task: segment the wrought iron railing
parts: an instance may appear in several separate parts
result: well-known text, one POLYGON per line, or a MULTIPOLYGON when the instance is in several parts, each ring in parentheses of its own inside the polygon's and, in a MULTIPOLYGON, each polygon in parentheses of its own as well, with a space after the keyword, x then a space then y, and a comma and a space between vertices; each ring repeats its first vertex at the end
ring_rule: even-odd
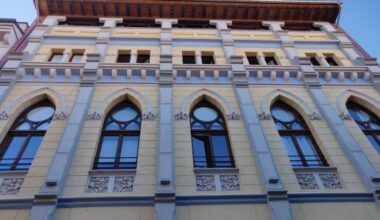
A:
POLYGON ((137 157, 96 157, 95 160, 94 167, 92 168, 97 169, 136 169, 137 165, 137 157))
POLYGON ((328 164, 324 156, 325 155, 289 155, 290 161, 293 167, 323 167, 328 166, 328 164))
POLYGON ((208 157, 196 156, 198 157, 193 157, 194 165, 195 168, 228 168, 235 167, 235 163, 232 157, 230 156, 220 156, 208 157))

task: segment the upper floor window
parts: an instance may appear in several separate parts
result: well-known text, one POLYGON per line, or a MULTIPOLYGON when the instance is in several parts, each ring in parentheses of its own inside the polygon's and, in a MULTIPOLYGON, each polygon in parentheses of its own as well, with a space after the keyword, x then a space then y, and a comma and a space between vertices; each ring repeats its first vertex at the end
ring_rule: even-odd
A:
POLYGON ((202 52, 201 54, 202 64, 215 64, 214 56, 213 52, 202 52))
POLYGON ((75 51, 72 55, 70 59, 70 62, 73 63, 78 63, 82 62, 82 60, 84 53, 83 51, 75 51))
POLYGON ((259 61, 257 57, 257 54, 253 53, 246 53, 246 56, 249 64, 252 65, 260 65, 259 61))
POLYGON ((183 64, 196 64, 196 62, 195 53, 193 52, 184 51, 182 54, 182 58, 183 64))
POLYGON ((99 145, 93 168, 96 169, 136 169, 137 165, 137 159, 139 142, 141 121, 141 113, 131 102, 122 102, 114 107, 108 114, 105 119, 99 145))
POLYGON ((288 156, 293 167, 313 167, 328 166, 327 161, 318 147, 316 142, 313 137, 308 127, 304 121, 301 115, 290 106, 282 102, 278 101, 271 108, 271 113, 278 131, 285 146, 288 156))
POLYGON ((31 165, 46 132, 50 124, 52 118, 55 112, 54 106, 46 100, 38 103, 25 110, 16 120, 7 134, 0 147, 0 171, 19 170, 28 170, 31 165))
POLYGON ((53 52, 48 61, 51 62, 55 63, 62 62, 63 56, 63 52, 53 52))
POLYGON ((137 63, 150 63, 150 51, 138 51, 137 59, 137 63))
POLYGON ((377 151, 379 154, 380 152, 380 119, 372 112, 360 105, 354 102, 350 101, 348 102, 347 103, 347 108, 351 116, 359 126, 368 139, 377 151))
POLYGON ((120 51, 118 52, 117 63, 130 63, 131 58, 130 51, 120 51))
POLYGON ((310 61, 313 66, 320 66, 320 62, 318 60, 316 55, 314 54, 306 54, 310 61))
POLYGON ((224 168, 235 167, 235 165, 232 154, 227 129, 223 115, 213 106, 207 102, 203 102, 195 106, 191 113, 191 121, 190 119, 191 126, 192 142, 193 154, 194 168, 224 168))
POLYGON ((325 59, 326 61, 329 65, 330 66, 339 66, 338 62, 336 61, 333 55, 325 55, 325 59))
POLYGON ((264 58, 267 65, 278 65, 278 64, 275 57, 271 55, 267 56, 269 55, 266 55, 265 58, 264 58))

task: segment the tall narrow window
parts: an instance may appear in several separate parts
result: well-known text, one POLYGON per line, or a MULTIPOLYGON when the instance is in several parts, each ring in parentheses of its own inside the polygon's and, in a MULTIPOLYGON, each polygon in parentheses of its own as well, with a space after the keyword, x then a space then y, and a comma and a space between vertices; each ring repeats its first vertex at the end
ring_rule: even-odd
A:
POLYGON ((150 63, 150 51, 138 51, 137 59, 137 63, 146 63, 144 64, 150 63))
POLYGON ((377 151, 379 154, 380 152, 380 119, 372 112, 360 105, 354 102, 350 101, 347 104, 347 106, 348 110, 351 116, 359 126, 368 139, 377 151))
POLYGON ((271 109, 271 113, 283 142, 293 167, 315 167, 328 166, 327 161, 318 147, 309 129, 299 113, 295 111, 292 107, 282 102, 278 101, 273 105, 271 109))
POLYGON ((199 168, 226 168, 235 167, 235 165, 232 154, 226 125, 222 114, 208 102, 202 102, 196 106, 191 113, 191 127, 192 139, 193 155, 194 167, 199 168))
POLYGON ((55 63, 62 62, 63 56, 63 52, 53 52, 48 61, 51 62, 55 63))
POLYGON ((0 147, 0 171, 15 170, 28 170, 31 165, 46 132, 50 124, 52 118, 55 112, 54 106, 46 100, 32 106, 20 115, 10 129, 0 147))
POLYGON ((141 114, 137 108, 130 102, 123 102, 114 107, 107 116, 104 123, 96 158, 93 168, 96 169, 136 169, 137 163, 138 147, 140 134, 141 114))

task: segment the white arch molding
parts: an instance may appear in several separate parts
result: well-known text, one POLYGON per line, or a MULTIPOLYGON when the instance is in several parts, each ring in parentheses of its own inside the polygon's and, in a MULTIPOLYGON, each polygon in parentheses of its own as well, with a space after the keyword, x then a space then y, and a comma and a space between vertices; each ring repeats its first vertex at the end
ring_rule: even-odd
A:
POLYGON ((262 120, 271 120, 271 115, 270 110, 271 106, 275 101, 279 99, 285 102, 295 108, 298 112, 302 114, 303 113, 311 120, 321 120, 321 116, 315 112, 313 110, 311 106, 305 101, 301 98, 295 95, 288 91, 281 89, 275 89, 268 93, 264 96, 260 107, 261 113, 259 113, 259 118, 262 120))
POLYGON ((88 114, 87 119, 92 120, 100 120, 115 104, 119 103, 124 100, 128 100, 135 104, 139 108, 142 113, 142 120, 153 120, 156 118, 156 114, 153 113, 152 105, 148 98, 147 98, 137 91, 133 89, 129 88, 123 88, 109 95, 102 100, 95 108, 95 112, 88 114))
POLYGON ((45 98, 49 99, 55 106, 56 110, 52 120, 65 120, 67 117, 67 104, 64 96, 60 93, 53 89, 48 87, 44 87, 33 91, 18 97, 1 110, 0 111, 0 120, 7 120, 11 115, 20 113, 28 107, 35 103, 44 99, 45 98))
POLYGON ((240 116, 237 112, 233 107, 231 103, 222 96, 213 91, 203 88, 195 91, 190 94, 183 99, 178 110, 178 113, 176 113, 175 118, 177 120, 187 120, 188 118, 188 114, 194 105, 198 103, 200 101, 205 99, 205 100, 209 101, 217 107, 226 115, 226 119, 229 120, 239 120, 240 116))
POLYGON ((339 115, 342 119, 347 120, 351 120, 351 117, 348 111, 346 104, 350 99, 355 102, 363 106, 368 109, 372 112, 380 117, 378 113, 379 111, 380 113, 380 102, 373 98, 363 93, 351 89, 347 89, 340 93, 336 98, 336 108, 339 113, 339 115))

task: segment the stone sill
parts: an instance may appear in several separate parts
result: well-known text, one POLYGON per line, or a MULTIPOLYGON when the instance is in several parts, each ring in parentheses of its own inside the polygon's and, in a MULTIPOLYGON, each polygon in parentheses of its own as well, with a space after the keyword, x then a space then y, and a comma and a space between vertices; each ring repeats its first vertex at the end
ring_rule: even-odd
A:
POLYGON ((135 169, 124 169, 114 170, 101 169, 97 170, 90 170, 89 173, 90 176, 107 175, 136 175, 137 170, 135 169))
POLYGON ((29 172, 27 171, 0 171, 0 177, 6 177, 13 176, 11 177, 20 176, 27 176, 25 175, 29 172))
POLYGON ((337 173, 337 167, 333 166, 328 166, 330 167, 307 167, 293 168, 293 171, 296 173, 337 173))
POLYGON ((239 173, 239 169, 237 168, 194 168, 194 173, 197 174, 237 174, 239 173))

